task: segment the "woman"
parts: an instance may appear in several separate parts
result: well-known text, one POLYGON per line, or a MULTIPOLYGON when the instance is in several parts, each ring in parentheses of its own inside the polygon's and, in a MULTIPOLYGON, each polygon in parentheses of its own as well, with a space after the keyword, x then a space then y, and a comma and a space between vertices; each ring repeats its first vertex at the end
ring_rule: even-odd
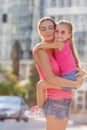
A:
MULTIPOLYGON (((67 126, 69 115, 69 109, 72 97, 72 92, 71 90, 67 91, 60 89, 62 86, 71 86, 76 88, 80 87, 82 83, 82 79, 80 79, 76 81, 67 80, 60 77, 58 77, 59 73, 59 67, 58 67, 56 62, 54 58, 52 52, 54 51, 50 50, 44 49, 40 49, 34 54, 34 58, 36 62, 37 69, 41 79, 44 80, 46 80, 49 84, 49 86, 45 85, 44 86, 46 90, 47 98, 44 104, 44 110, 46 118, 46 130, 65 130, 67 126), (56 89, 55 87, 56 85, 56 89), (58 90, 57 88, 58 86, 58 90)), ((54 20, 53 19, 48 17, 43 17, 38 23, 38 30, 40 35, 42 39, 42 42, 38 44, 43 44, 45 42, 49 44, 53 43, 53 42, 55 39, 54 34, 56 25, 54 20)))
MULTIPOLYGON (((38 50, 34 56, 35 62, 36 60, 36 65, 41 78, 42 79, 48 81, 51 85, 47 87, 46 89, 47 95, 47 99, 45 103, 44 104, 44 109, 46 117, 46 130, 65 130, 68 122, 69 114, 69 109, 72 97, 72 92, 71 90, 67 91, 64 91, 60 89, 60 87, 65 86, 69 86, 76 87, 76 88, 80 87, 82 83, 82 79, 80 79, 77 81, 75 81, 67 80, 57 76, 58 71, 59 68, 56 67, 56 70, 54 70, 53 62, 55 61, 50 61, 50 57, 52 57, 52 50, 40 50, 42 49, 38 50), (50 86, 58 86, 59 89, 55 89, 55 87, 54 88, 50 87, 50 86), (44 73, 44 77, 43 75, 44 73)), ((43 44, 43 42, 45 42, 49 44, 53 43, 54 39, 55 41, 54 33, 56 25, 54 20, 50 18, 46 17, 43 17, 38 23, 38 30, 40 35, 42 39, 42 42, 38 44, 43 44)))

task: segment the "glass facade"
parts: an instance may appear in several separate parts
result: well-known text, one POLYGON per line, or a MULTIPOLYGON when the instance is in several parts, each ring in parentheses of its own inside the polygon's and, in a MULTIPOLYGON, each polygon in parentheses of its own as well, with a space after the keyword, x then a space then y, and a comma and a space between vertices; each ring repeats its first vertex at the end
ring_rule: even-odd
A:
MULTIPOLYGON (((32 10, 33 14, 32 12, 33 16, 32 29, 31 44, 32 42, 31 46, 31 50, 34 46, 34 45, 38 43, 40 38, 39 38, 37 30, 37 24, 40 18, 43 17, 44 9, 44 2, 46 1, 40 0, 33 0, 33 8, 32 7, 33 12, 32 10)), ((30 9, 30 6, 29 7, 30 9)), ((32 1, 32 0, 31 0, 31 1, 32 1)))
POLYGON ((58 7, 58 8, 65 8, 65 7, 81 7, 81 6, 84 6, 84 7, 87 6, 87 0, 47 0, 47 3, 50 3, 45 5, 47 5, 47 7, 58 7), (48 2, 49 1, 49 2, 48 2))
POLYGON ((14 44, 17 39, 20 44, 21 48, 20 52, 21 56, 19 56, 23 59, 28 59, 29 57, 29 52, 31 44, 31 33, 32 29, 31 24, 32 22, 31 17, 32 17, 29 13, 29 0, 0 0, 0 26, 1 24, 0 29, 0 41, 1 45, 0 52, 0 60, 11 60, 11 56, 13 44, 14 44))

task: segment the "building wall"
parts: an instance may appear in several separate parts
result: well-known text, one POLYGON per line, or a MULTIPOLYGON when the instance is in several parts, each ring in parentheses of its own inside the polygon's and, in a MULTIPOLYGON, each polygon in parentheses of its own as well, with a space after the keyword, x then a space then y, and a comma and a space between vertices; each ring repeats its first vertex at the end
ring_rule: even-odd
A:
MULTIPOLYGON (((24 79, 28 79, 29 77, 30 72, 29 74, 30 71, 30 66, 33 62, 33 60, 31 59, 29 60, 21 60, 19 63, 19 74, 20 78, 24 79)), ((7 61, 9 60, 4 60, 6 61, 1 61, 0 63, 0 67, 4 69, 2 70, 5 70, 9 72, 11 69, 12 64, 12 60, 7 61)), ((0 79, 0 81, 1 81, 1 80, 0 79)))

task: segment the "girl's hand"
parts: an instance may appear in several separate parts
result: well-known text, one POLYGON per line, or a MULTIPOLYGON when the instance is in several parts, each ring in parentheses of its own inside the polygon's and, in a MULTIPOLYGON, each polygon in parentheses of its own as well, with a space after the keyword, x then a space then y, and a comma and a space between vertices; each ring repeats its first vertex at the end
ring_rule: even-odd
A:
POLYGON ((36 53, 38 49, 43 49, 43 44, 41 43, 37 44, 33 49, 33 55, 35 56, 36 53))
POLYGON ((38 44, 33 48, 33 52, 38 51, 36 50, 40 49, 42 44, 40 43, 38 44))

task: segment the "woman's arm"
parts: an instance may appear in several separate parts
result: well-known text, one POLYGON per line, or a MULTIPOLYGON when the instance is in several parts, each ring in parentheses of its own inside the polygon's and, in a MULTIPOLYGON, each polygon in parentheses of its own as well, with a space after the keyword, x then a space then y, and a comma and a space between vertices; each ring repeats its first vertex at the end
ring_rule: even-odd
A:
POLYGON ((78 68, 77 70, 78 74, 77 72, 76 76, 78 78, 84 77, 82 78, 87 77, 87 72, 84 70, 80 68, 78 68))
POLYGON ((64 86, 71 87, 69 86, 77 88, 80 87, 83 81, 84 80, 80 79, 76 81, 69 80, 61 78, 62 77, 55 76, 55 75, 52 70, 49 59, 47 52, 43 50, 38 50, 37 52, 38 64, 40 65, 43 72, 46 78, 47 82, 48 82, 59 87, 62 86, 64 86))

